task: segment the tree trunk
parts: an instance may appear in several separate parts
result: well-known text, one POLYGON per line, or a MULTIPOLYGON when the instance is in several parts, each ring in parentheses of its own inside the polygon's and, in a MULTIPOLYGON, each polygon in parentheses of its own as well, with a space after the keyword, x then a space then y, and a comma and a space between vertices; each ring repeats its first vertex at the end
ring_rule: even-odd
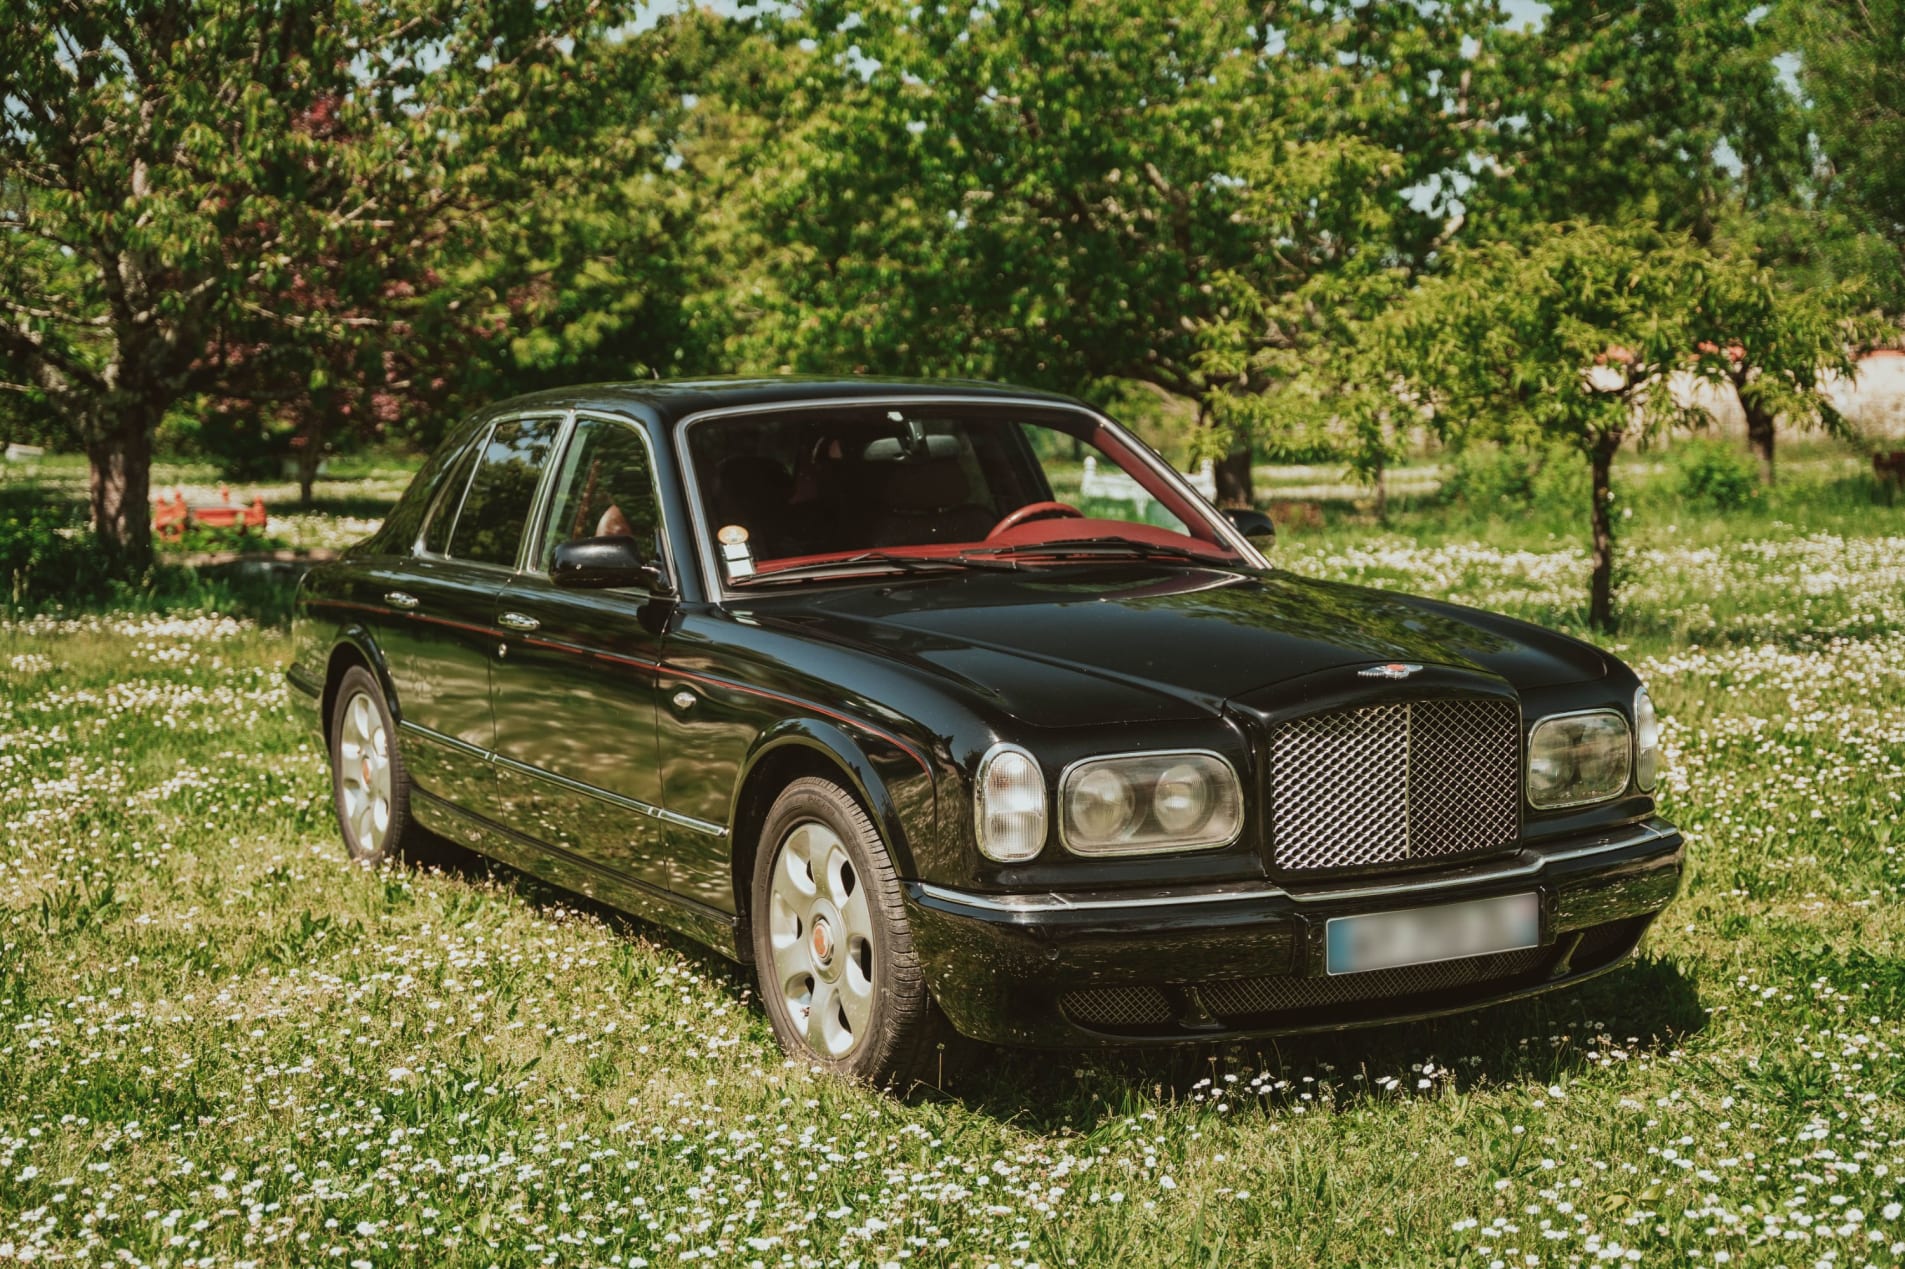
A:
POLYGON ((296 459, 301 506, 309 508, 313 501, 315 480, 322 460, 322 448, 317 435, 307 434, 306 443, 297 450, 296 459))
POLYGON ((153 561, 150 494, 151 458, 151 431, 143 414, 128 411, 107 427, 92 432, 93 440, 86 446, 90 465, 90 507, 92 527, 110 569, 118 576, 131 577, 143 572, 153 561))
POLYGON ((1251 451, 1248 446, 1232 450, 1222 459, 1215 464, 1216 502, 1221 507, 1254 507, 1254 495, 1251 451))
POLYGON ((1748 394, 1740 393, 1740 400, 1746 423, 1748 444, 1759 459, 1762 484, 1771 487, 1775 478, 1775 415, 1762 404, 1748 398, 1748 394))
POLYGON ((1375 511, 1379 523, 1387 524, 1388 498, 1386 483, 1386 463, 1378 456, 1374 470, 1375 511))
POLYGON ((1611 510, 1611 466, 1622 440, 1619 430, 1599 436, 1590 452, 1592 501, 1592 563, 1589 622, 1596 630, 1607 631, 1613 628, 1614 531, 1611 510))

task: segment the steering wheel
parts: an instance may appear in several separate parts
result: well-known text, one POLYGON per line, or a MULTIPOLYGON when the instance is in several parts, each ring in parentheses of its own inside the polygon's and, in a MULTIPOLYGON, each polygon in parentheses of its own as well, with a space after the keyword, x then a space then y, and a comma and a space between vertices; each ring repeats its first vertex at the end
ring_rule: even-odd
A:
POLYGON ((1056 501, 1037 501, 1020 507, 1004 516, 987 534, 988 538, 996 537, 1005 531, 1032 520, 1051 517, 1068 518, 1083 518, 1082 513, 1072 505, 1056 501))

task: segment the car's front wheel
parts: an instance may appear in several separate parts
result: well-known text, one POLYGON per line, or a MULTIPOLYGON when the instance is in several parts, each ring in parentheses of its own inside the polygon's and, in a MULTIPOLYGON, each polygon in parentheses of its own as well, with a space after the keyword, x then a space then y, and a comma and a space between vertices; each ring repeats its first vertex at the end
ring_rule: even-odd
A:
POLYGON ((419 834, 409 817, 409 781, 396 740, 396 727, 377 679, 362 666, 353 666, 340 678, 334 699, 330 731, 330 753, 336 814, 347 849, 353 860, 375 862, 405 854, 419 834))
POLYGON ((903 1088, 936 1080, 944 1030, 914 950, 899 883, 886 848, 866 812, 849 792, 829 780, 810 777, 793 782, 779 795, 765 818, 751 887, 753 949, 766 1010, 781 1044, 792 1054, 849 1078, 903 1088))

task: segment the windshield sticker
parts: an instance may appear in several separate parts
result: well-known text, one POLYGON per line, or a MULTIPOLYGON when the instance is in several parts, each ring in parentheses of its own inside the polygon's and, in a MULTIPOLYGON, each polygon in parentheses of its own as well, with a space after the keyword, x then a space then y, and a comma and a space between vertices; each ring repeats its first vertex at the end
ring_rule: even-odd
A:
POLYGON ((731 580, 754 575, 755 567, 751 549, 748 544, 749 534, 745 527, 738 525, 727 525, 718 530, 717 537, 727 577, 731 580))

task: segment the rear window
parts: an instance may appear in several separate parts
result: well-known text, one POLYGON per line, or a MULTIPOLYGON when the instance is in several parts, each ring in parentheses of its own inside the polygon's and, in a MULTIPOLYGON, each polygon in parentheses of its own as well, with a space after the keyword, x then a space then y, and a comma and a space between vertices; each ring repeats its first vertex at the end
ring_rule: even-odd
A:
POLYGON ((455 454, 454 461, 447 465, 440 487, 432 490, 426 526, 421 538, 421 549, 437 556, 445 553, 470 476, 490 430, 485 427, 455 454))
POLYGON ((558 429, 558 418, 510 419, 498 424, 489 436, 452 531, 448 553, 451 557, 477 563, 513 566, 538 484, 558 429))

